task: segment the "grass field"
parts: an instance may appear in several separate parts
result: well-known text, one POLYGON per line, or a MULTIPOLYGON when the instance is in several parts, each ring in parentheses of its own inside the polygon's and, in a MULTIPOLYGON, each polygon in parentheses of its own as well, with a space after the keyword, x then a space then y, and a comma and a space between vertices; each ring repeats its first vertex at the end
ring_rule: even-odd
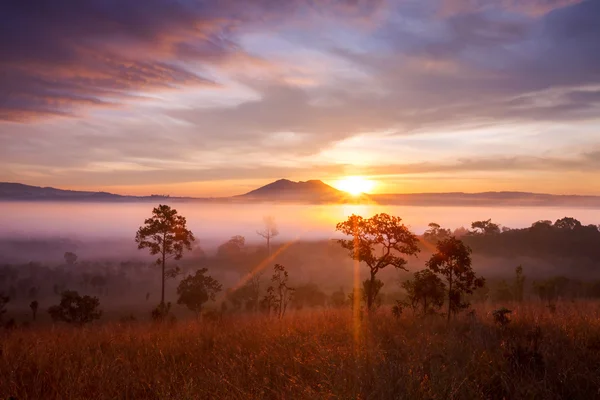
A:
POLYGON ((98 324, 82 328, 64 326, 20 328, 0 335, 0 398, 37 399, 397 399, 600 399, 600 304, 593 302, 559 302, 554 312, 538 302, 507 306, 514 310, 511 323, 503 328, 495 325, 491 313, 493 306, 477 306, 475 316, 462 315, 448 325, 443 318, 431 317, 424 319, 407 312, 396 320, 387 309, 356 321, 349 310, 303 311, 289 314, 281 321, 263 316, 230 316, 218 322, 181 321, 173 325, 158 325, 148 322, 98 324))

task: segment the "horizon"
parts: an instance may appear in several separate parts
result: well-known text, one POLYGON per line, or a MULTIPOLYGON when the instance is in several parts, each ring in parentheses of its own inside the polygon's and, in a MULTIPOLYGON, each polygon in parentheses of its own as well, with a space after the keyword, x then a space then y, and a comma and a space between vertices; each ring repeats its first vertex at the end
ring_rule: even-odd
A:
POLYGON ((293 183, 321 182, 330 187, 341 192, 345 192, 352 197, 365 194, 373 196, 382 195, 380 196, 425 195, 435 195, 458 194, 470 195, 485 194, 505 194, 512 193, 534 195, 565 196, 570 197, 600 197, 600 195, 592 195, 564 193, 535 192, 517 191, 510 190, 494 191, 470 192, 461 191, 445 192, 420 192, 398 193, 377 193, 362 191, 356 193, 352 193, 342 188, 337 187, 330 183, 319 179, 311 179, 304 181, 295 181, 285 178, 281 178, 257 187, 251 188, 248 191, 231 195, 215 196, 210 194, 206 194, 197 196, 176 195, 168 193, 141 193, 137 194, 117 192, 99 189, 81 190, 61 187, 29 185, 21 182, 0 182, 0 184, 12 184, 29 186, 44 189, 55 189, 64 191, 68 191, 98 193, 104 193, 126 197, 166 197, 187 199, 207 199, 211 198, 216 199, 222 198, 225 199, 235 197, 244 196, 269 185, 281 181, 287 181, 293 183))
POLYGON ((458 0, 397 1, 379 0, 316 2, 301 0, 275 3, 263 0, 249 2, 157 1, 141 6, 134 0, 100 5, 94 2, 58 2, 48 7, 34 2, 31 7, 12 2, 1 5, 0 116, 0 180, 39 186, 134 195, 165 193, 179 197, 224 197, 244 193, 284 176, 296 182, 318 177, 332 186, 353 193, 531 192, 568 195, 600 195, 600 166, 600 26, 594 17, 600 14, 600 2, 591 0, 526 1, 493 3, 458 0))

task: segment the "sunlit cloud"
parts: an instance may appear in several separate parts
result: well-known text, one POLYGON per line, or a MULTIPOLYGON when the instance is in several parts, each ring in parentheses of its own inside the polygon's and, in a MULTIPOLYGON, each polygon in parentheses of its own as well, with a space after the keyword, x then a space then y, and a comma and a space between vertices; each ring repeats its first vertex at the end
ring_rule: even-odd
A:
POLYGON ((156 185, 183 194, 237 194, 238 188, 224 189, 223 182, 244 182, 251 186, 281 178, 334 180, 361 174, 378 181, 377 191, 488 190, 535 187, 546 181, 548 192, 593 191, 572 183, 575 175, 586 181, 599 178, 595 152, 600 146, 600 28, 596 20, 600 10, 598 1, 502 1, 498 2, 447 0, 409 1, 324 1, 177 2, 152 0, 141 9, 137 1, 129 0, 116 4, 56 2, 41 17, 40 11, 13 1, 0 6, 0 179, 47 186, 102 188, 136 192, 156 185))

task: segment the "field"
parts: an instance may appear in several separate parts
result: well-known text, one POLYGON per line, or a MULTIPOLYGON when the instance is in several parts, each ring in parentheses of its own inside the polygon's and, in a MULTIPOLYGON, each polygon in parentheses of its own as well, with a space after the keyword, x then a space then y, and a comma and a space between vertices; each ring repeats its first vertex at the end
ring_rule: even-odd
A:
POLYGON ((214 322, 192 320, 160 325, 151 322, 107 323, 78 328, 61 325, 20 328, 2 334, 0 345, 0 398, 36 399, 385 399, 600 399, 600 304, 595 302, 558 302, 554 310, 541 303, 507 304, 513 311, 510 323, 503 328, 494 323, 491 305, 476 306, 474 315, 463 314, 449 324, 441 317, 419 317, 406 310, 400 318, 393 317, 389 309, 381 309, 374 315, 355 318, 349 309, 328 309, 292 312, 281 321, 267 316, 228 316, 214 322))

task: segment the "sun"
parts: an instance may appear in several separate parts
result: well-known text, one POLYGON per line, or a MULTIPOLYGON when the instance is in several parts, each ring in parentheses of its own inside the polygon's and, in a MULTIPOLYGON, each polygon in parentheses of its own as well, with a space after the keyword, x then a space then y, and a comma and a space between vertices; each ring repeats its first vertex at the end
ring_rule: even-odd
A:
POLYGON ((352 176, 344 178, 338 181, 336 185, 337 188, 350 194, 354 196, 357 196, 364 193, 368 193, 372 191, 375 185, 374 182, 363 177, 357 176, 352 176))

